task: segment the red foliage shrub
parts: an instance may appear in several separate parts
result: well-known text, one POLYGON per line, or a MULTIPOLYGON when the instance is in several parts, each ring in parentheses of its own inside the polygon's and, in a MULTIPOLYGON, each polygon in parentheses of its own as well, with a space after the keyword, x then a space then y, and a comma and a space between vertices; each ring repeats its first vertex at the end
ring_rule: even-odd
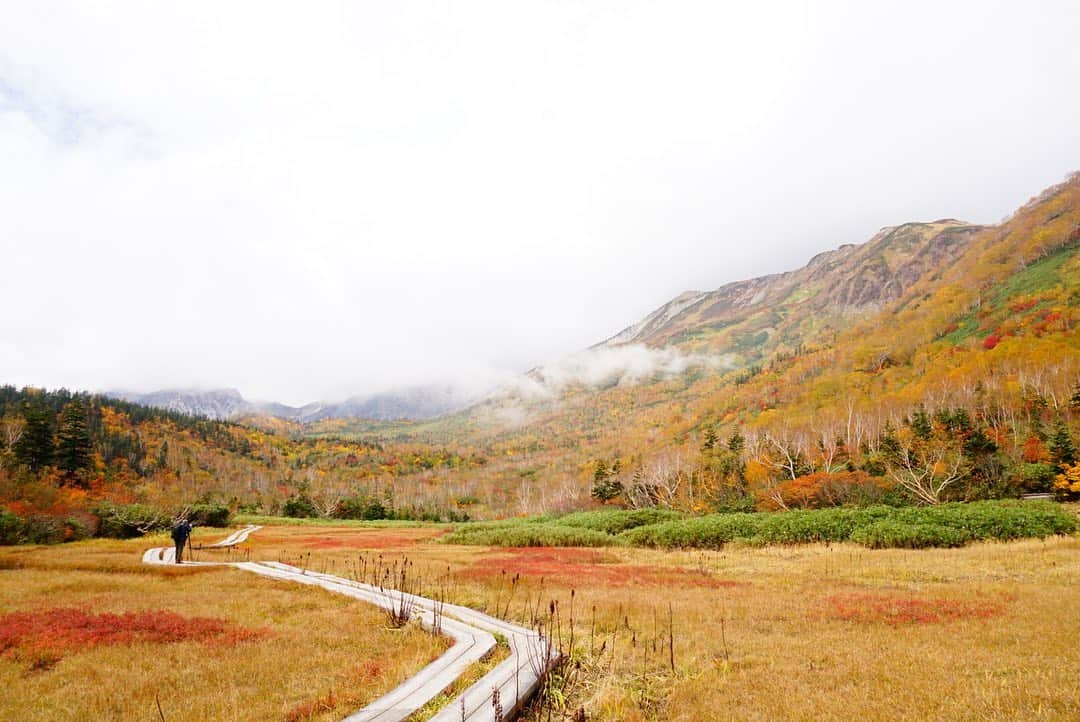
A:
POLYGON ((820 508, 843 505, 857 499, 861 501, 873 501, 892 486, 892 482, 879 478, 869 476, 865 471, 843 472, 817 472, 782 482, 778 486, 758 492, 759 509, 776 510, 782 508, 820 508))
POLYGON ((161 610, 113 614, 109 613, 97 614, 74 608, 54 608, 40 611, 8 613, 0 616, 0 654, 8 658, 30 663, 32 668, 49 667, 66 654, 98 646, 128 644, 142 642, 163 643, 187 641, 213 642, 231 644, 266 637, 266 631, 238 628, 223 620, 199 617, 187 618, 173 612, 161 610))
POLYGON ((383 669, 381 663, 376 660, 366 660, 354 670, 354 675, 363 681, 368 682, 378 679, 383 673, 383 669))
POLYGON ((1030 309, 1037 305, 1037 300, 1023 300, 1013 302, 1010 306, 1010 310, 1014 313, 1019 313, 1030 309))
POLYGON ((1047 461, 1051 458, 1049 452, 1041 440, 1033 434, 1029 436, 1025 442, 1022 458, 1024 462, 1033 463, 1047 461))
POLYGON ((316 699, 308 702, 302 703, 289 710, 284 717, 284 722, 301 722, 304 720, 308 720, 322 713, 333 711, 337 706, 337 700, 332 690, 331 690, 326 697, 316 699))
POLYGON ((1002 610, 1001 605, 990 601, 969 601, 935 598, 925 598, 875 593, 850 593, 833 595, 827 599, 827 608, 821 616, 848 621, 867 623, 884 623, 894 625, 940 623, 965 619, 985 619, 999 615, 1002 610))
POLYGON ((997 346, 1001 342, 1001 337, 996 334, 991 334, 984 338, 982 346, 987 350, 991 350, 997 346))
POLYGON ((526 580, 572 586, 584 584, 614 587, 639 586, 671 586, 711 588, 741 586, 741 583, 718 579, 709 574, 684 568, 621 564, 594 549, 538 547, 508 549, 507 553, 483 560, 463 572, 463 579, 488 580, 502 576, 509 578, 519 575, 526 580))

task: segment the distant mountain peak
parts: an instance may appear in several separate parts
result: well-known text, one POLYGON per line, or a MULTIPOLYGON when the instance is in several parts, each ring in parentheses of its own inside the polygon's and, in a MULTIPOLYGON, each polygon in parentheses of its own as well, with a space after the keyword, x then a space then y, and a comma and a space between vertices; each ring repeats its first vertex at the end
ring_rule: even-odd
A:
POLYGON ((719 346, 737 346, 749 351, 778 335, 798 344, 807 328, 795 328, 812 314, 821 319, 875 311, 898 298, 923 275, 950 263, 962 250, 968 240, 983 227, 948 218, 930 222, 913 222, 884 227, 863 244, 846 244, 814 256, 800 269, 730 283, 710 292, 686 291, 597 346, 615 346, 636 343, 658 346, 721 339, 719 346))
POLYGON ((478 399, 479 395, 451 384, 406 387, 390 391, 352 397, 342 402, 314 402, 299 407, 273 402, 248 401, 236 389, 228 388, 207 390, 199 389, 168 389, 144 393, 125 391, 108 391, 107 396, 166 410, 219 420, 233 419, 247 415, 271 416, 302 423, 330 418, 361 418, 381 420, 423 420, 437 417, 464 408, 478 399))

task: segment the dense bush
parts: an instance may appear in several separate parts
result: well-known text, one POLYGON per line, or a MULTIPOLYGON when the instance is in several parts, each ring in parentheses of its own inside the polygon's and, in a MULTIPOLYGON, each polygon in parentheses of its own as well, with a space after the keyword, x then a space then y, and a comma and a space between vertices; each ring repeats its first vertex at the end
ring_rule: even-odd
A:
POLYGON ((1012 483, 1024 492, 1035 493, 1042 493, 1051 491, 1052 483, 1057 472, 1057 468, 1052 464, 1044 462, 1036 462, 1034 463, 1021 463, 1014 466, 1011 470, 1010 479, 1012 483))
MULTIPOLYGON (((952 503, 929 507, 851 507, 771 513, 735 513, 679 518, 631 527, 626 526, 649 517, 635 512, 600 511, 568 515, 560 518, 465 525, 444 539, 451 543, 503 546, 602 546, 613 544, 667 548, 719 548, 734 541, 753 544, 791 544, 853 541, 873 548, 890 547, 916 548, 960 546, 972 540, 1006 540, 1074 533, 1077 527, 1075 519, 1055 503, 1046 502, 991 501, 970 503, 952 503), (607 532, 621 527, 627 529, 615 535, 607 532)), ((671 517, 662 512, 653 518, 671 517)))
POLYGON ((317 518, 319 515, 314 503, 308 496, 302 494, 288 498, 284 503, 282 509, 282 514, 287 517, 300 518, 317 518))
POLYGON ((940 527, 956 531, 948 539, 984 539, 1005 540, 1073 533, 1077 524, 1069 514, 1051 502, 998 502, 956 503, 927 507, 891 507, 843 508, 763 514, 733 514, 708 516, 642 527, 624 533, 622 537, 627 543, 644 546, 716 548, 739 537, 758 543, 786 544, 848 541, 859 530, 884 523, 914 527, 940 527))
POLYGON ((359 520, 377 520, 389 518, 390 512, 382 502, 367 496, 354 496, 345 498, 339 505, 335 514, 336 518, 359 520))
POLYGON ((634 546, 717 548, 738 538, 749 538, 755 535, 757 528, 757 519, 760 515, 748 513, 733 513, 712 515, 639 527, 623 533, 620 537, 622 541, 634 546))
POLYGON ((120 538, 135 538, 151 531, 162 531, 171 527, 171 517, 161 509, 152 506, 139 504, 128 504, 124 505, 105 502, 95 507, 91 510, 98 520, 97 535, 101 537, 120 538))
POLYGON ((775 488, 761 494, 760 504, 763 509, 774 510, 780 508, 803 509, 813 509, 853 505, 863 506, 882 503, 895 494, 896 484, 882 477, 871 476, 865 470, 834 472, 815 472, 784 481, 775 488))
POLYGON ((10 545, 19 543, 21 539, 22 520, 16 515, 6 509, 0 508, 0 545, 10 545))
POLYGON ((552 524, 532 524, 511 523, 507 524, 480 524, 463 527, 442 539, 448 543, 494 546, 521 547, 552 546, 608 546, 616 543, 616 538, 606 533, 588 528, 559 526, 552 524))
POLYGON ((971 540, 971 534, 962 529, 953 528, 938 524, 910 524, 894 521, 880 521, 855 530, 850 537, 851 541, 873 549, 890 548, 907 548, 914 549, 936 547, 956 547, 963 546, 971 540))
POLYGON ((677 511, 655 508, 645 508, 646 509, 628 510, 612 509, 571 513, 553 520, 552 523, 560 526, 592 529, 610 534, 616 534, 634 528, 683 518, 685 515, 677 511))
POLYGON ((229 508, 223 504, 207 503, 195 504, 191 509, 189 519, 193 525, 213 527, 227 527, 231 520, 231 512, 229 508))
POLYGON ((898 509, 896 519, 910 523, 934 523, 967 531, 975 540, 1007 540, 1036 537, 1040 538, 1060 534, 1069 534, 1076 531, 1077 526, 1075 518, 1053 502, 1037 501, 996 501, 997 502, 956 503, 927 507, 898 509))

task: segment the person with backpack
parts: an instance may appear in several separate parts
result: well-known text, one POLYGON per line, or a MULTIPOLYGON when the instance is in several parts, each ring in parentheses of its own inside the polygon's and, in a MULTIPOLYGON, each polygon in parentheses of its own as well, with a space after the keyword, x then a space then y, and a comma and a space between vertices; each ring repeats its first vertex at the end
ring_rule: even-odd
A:
POLYGON ((175 563, 179 564, 182 563, 182 553, 192 531, 192 526, 187 519, 182 517, 173 525, 171 535, 175 545, 175 563))

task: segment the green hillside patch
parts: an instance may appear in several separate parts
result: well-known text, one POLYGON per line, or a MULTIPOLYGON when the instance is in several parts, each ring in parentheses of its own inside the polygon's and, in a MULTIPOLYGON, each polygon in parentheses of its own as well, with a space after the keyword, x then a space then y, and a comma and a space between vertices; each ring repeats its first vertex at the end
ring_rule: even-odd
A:
POLYGON ((1062 267, 1074 254, 1078 247, 1078 242, 1072 242, 1014 274, 1001 285, 993 298, 994 307, 1001 307, 1010 299, 1020 295, 1032 295, 1062 284, 1065 280, 1062 276, 1062 267))
MULTIPOLYGON (((997 326, 1011 314, 1010 304, 1014 299, 1039 295, 1060 286, 1075 286, 1078 281, 1064 266, 1075 257, 1078 244, 1074 241, 1019 271, 1000 284, 989 299, 990 315, 981 318, 973 311, 956 320, 953 329, 940 338, 952 344, 958 344, 972 337, 983 335, 987 326, 997 326)), ((1044 302, 1040 302, 1031 308, 1038 310, 1044 302)))

